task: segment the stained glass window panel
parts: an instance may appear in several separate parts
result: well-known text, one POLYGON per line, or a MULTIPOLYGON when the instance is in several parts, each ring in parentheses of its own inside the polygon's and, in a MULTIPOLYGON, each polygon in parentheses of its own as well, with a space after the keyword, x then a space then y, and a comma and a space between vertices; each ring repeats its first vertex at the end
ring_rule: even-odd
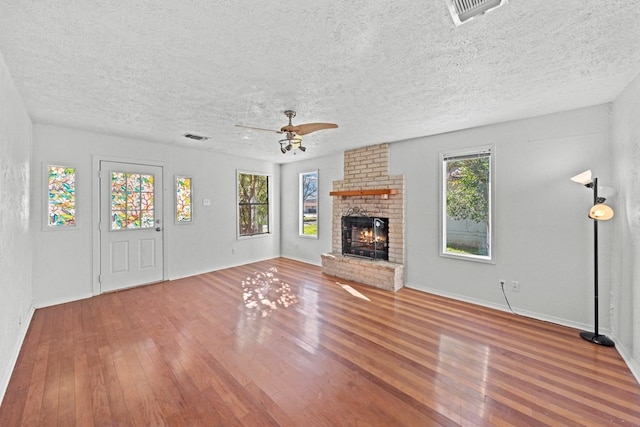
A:
POLYGON ((140 209, 140 199, 141 195, 139 192, 135 192, 131 193, 128 192, 127 197, 127 211, 138 210, 140 209))
POLYGON ((143 228, 149 228, 153 227, 154 223, 154 218, 153 211, 143 210, 142 212, 141 210, 141 215, 140 220, 142 229, 143 228))
POLYGON ((139 200, 139 205, 138 205, 142 211, 153 211, 154 200, 153 193, 141 193, 141 196, 139 200))
POLYGON ((153 175, 140 175, 141 192, 144 193, 153 193, 154 183, 154 179, 153 175))
POLYGON ((126 174, 127 182, 127 191, 130 193, 139 193, 140 191, 140 175, 138 174, 126 174))
POLYGON ((140 220, 140 215, 139 211, 131 211, 127 212, 127 227, 130 228, 134 229, 139 228, 141 227, 140 220))
POLYGON ((126 194, 126 185, 127 181, 126 174, 117 172, 112 173, 112 191, 121 193, 126 194))
POLYGON ((176 222, 192 222, 192 179, 187 177, 180 177, 176 177, 176 222))
POLYGON ((119 193, 112 193, 112 209, 116 211, 126 211, 127 202, 126 195, 127 194, 119 193))
POLYGON ((76 173, 75 168, 59 166, 48 166, 48 225, 52 227, 76 226, 76 207, 75 184, 76 173))
POLYGON ((153 175, 140 174, 120 172, 112 172, 111 181, 111 230, 150 228, 154 226, 154 179, 153 175))
POLYGON ((112 214, 112 229, 121 229, 126 228, 126 212, 124 211, 113 211, 112 214))

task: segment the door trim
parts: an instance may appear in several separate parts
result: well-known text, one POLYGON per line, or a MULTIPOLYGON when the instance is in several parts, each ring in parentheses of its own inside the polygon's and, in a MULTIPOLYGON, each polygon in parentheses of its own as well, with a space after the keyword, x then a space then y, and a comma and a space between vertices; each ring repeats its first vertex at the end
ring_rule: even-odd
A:
POLYGON ((100 155, 94 154, 92 157, 92 210, 91 214, 92 232, 92 296, 100 295, 101 289, 99 278, 101 265, 100 264, 101 249, 100 222, 100 181, 99 177, 100 171, 100 163, 104 161, 148 165, 162 168, 163 188, 157 191, 162 191, 163 199, 163 206, 161 206, 163 219, 163 235, 162 240, 163 246, 162 263, 163 261, 162 276, 162 280, 167 280, 168 276, 168 235, 169 229, 165 214, 168 212, 167 206, 168 200, 174 200, 167 197, 167 164, 164 162, 153 160, 100 155))

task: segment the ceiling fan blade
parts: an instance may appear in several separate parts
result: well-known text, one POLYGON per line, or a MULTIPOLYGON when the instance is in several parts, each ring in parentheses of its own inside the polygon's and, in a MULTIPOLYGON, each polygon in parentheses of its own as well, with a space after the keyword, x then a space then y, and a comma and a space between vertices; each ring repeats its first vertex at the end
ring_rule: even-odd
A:
POLYGON ((288 125, 281 128, 281 131, 286 132, 292 132, 298 135, 304 135, 320 130, 336 128, 339 126, 337 124, 329 123, 306 123, 308 124, 294 125, 288 125))
POLYGON ((266 131, 275 133, 280 134, 284 133, 284 131, 280 130, 269 129, 256 127, 243 125, 239 124, 234 125, 237 127, 244 128, 252 130, 266 131))

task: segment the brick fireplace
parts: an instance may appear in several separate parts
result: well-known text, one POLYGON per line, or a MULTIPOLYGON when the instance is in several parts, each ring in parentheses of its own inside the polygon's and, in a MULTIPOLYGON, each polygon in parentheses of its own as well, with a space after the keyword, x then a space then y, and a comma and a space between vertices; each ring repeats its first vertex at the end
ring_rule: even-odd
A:
POLYGON ((333 198, 332 237, 332 252, 322 254, 322 269, 325 274, 362 283, 391 291, 398 291, 404 284, 404 176, 388 176, 388 144, 380 144, 367 147, 346 151, 344 155, 344 180, 334 181, 331 193, 333 198), (388 219, 388 260, 378 260, 342 255, 343 236, 342 231, 342 217, 355 210, 373 217, 383 217, 388 219))

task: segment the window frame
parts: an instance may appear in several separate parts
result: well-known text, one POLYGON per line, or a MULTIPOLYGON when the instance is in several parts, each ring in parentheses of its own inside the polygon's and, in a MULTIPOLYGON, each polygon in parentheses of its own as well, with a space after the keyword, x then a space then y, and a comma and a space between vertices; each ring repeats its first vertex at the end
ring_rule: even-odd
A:
POLYGON ((78 194, 78 169, 75 165, 64 162, 43 162, 42 165, 44 190, 43 205, 43 231, 52 231, 73 230, 79 228, 79 217, 78 194), (66 225, 60 225, 50 224, 49 210, 50 206, 49 179, 49 170, 51 167, 70 168, 74 170, 74 214, 74 224, 66 225))
POLYGON ((319 172, 316 168, 315 170, 299 173, 299 190, 298 194, 299 204, 298 216, 299 222, 298 233, 299 237, 315 239, 318 239, 319 233, 319 172), (315 175, 315 179, 316 183, 315 186, 316 214, 316 234, 304 234, 304 209, 305 205, 304 198, 304 187, 303 183, 306 175, 315 175))
POLYGON ((194 221, 194 198, 193 177, 185 174, 176 174, 174 177, 174 191, 173 195, 174 199, 174 220, 175 224, 180 225, 192 224, 194 221), (189 188, 190 210, 190 216, 189 220, 180 220, 178 217, 178 192, 179 186, 178 184, 180 179, 188 179, 190 183, 189 188))
POLYGON ((496 152, 494 144, 481 146, 440 152, 439 183, 439 253, 441 257, 484 263, 495 264, 496 260, 495 217, 495 176, 496 162, 495 158, 496 152), (454 253, 446 251, 447 231, 446 197, 447 193, 447 173, 446 162, 456 158, 473 158, 473 156, 482 157, 486 154, 489 160, 489 182, 488 189, 489 193, 488 214, 489 218, 487 222, 488 231, 487 235, 488 245, 488 255, 481 255, 454 253))
POLYGON ((269 236, 273 234, 273 175, 269 173, 241 170, 236 170, 236 184, 235 188, 236 196, 236 232, 237 240, 269 236), (241 206, 240 201, 240 175, 250 175, 266 177, 267 181, 267 203, 254 204, 257 205, 267 205, 267 232, 248 234, 241 234, 240 220, 241 214, 240 210, 241 206))

